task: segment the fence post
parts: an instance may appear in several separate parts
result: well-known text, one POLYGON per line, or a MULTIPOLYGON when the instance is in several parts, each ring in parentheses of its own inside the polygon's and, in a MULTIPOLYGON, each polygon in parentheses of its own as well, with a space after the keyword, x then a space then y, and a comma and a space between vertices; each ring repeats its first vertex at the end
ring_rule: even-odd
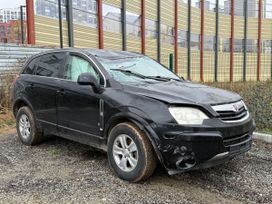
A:
POLYGON ((200 0, 201 14, 201 23, 200 40, 200 81, 203 82, 204 82, 204 66, 203 62, 205 61, 203 61, 204 55, 204 0, 200 0))
POLYGON ((191 80, 191 0, 188 0, 188 8, 187 25, 188 29, 187 36, 187 73, 188 71, 187 79, 190 80, 191 80))
POLYGON ((28 44, 30 44, 34 45, 35 43, 35 26, 34 19, 35 21, 34 12, 34 0, 27 0, 26 3, 27 22, 27 38, 28 44))
POLYGON ((247 36, 248 20, 248 4, 247 0, 244 0, 244 44, 243 48, 244 46, 243 55, 244 55, 243 58, 243 81, 246 81, 246 74, 247 58, 247 36))
POLYGON ((97 4, 98 18, 98 36, 99 44, 98 42, 99 49, 103 49, 104 48, 103 35, 103 21, 102 0, 97 0, 97 4))
POLYGON ((127 50, 127 45, 126 30, 126 0, 122 0, 121 4, 122 4, 121 12, 122 24, 122 50, 125 51, 127 50))
POLYGON ((174 58, 173 53, 170 53, 169 56, 169 67, 170 71, 174 72, 173 71, 174 69, 173 68, 173 60, 174 58))
POLYGON ((235 3, 234 5, 234 0, 231 0, 231 31, 230 46, 230 82, 234 81, 233 80, 233 64, 234 58, 233 60, 234 54, 234 7, 235 3))
POLYGON ((67 15, 67 19, 68 31, 68 39, 69 47, 74 47, 73 29, 73 10, 72 5, 73 7, 72 0, 68 0, 66 1, 67 3, 66 7, 67 13, 66 11, 67 15))
POLYGON ((258 4, 259 9, 258 16, 258 48, 257 65, 257 81, 260 81, 261 64, 261 38, 262 22, 262 0, 259 0, 259 4, 258 4))
POLYGON ((272 80, 272 39, 270 42, 271 55, 270 56, 271 60, 270 58, 271 64, 271 68, 270 75, 271 73, 270 80, 272 80))
POLYGON ((157 58, 158 62, 161 62, 161 55, 160 57, 161 53, 161 13, 160 9, 161 11, 160 6, 161 0, 157 0, 157 58))
POLYGON ((25 40, 24 39, 25 32, 24 34, 24 23, 23 12, 23 8, 25 8, 25 6, 21 5, 20 8, 20 16, 21 30, 21 42, 23 45, 25 40))
POLYGON ((178 73, 178 0, 175 0, 174 10, 175 22, 175 28, 174 33, 175 31, 174 38, 175 36, 174 49, 174 71, 177 75, 178 73))
POLYGON ((141 0, 141 50, 142 54, 145 54, 145 0, 141 0))
POLYGON ((63 37, 62 26, 63 28, 62 23, 62 15, 61 4, 61 0, 58 0, 58 8, 59 22, 59 28, 60 42, 60 48, 63 48, 63 37))
POLYGON ((218 80, 218 49, 219 33, 219 0, 216 0, 216 23, 215 27, 216 29, 215 33, 216 31, 215 38, 215 60, 214 75, 214 79, 216 83, 218 80))

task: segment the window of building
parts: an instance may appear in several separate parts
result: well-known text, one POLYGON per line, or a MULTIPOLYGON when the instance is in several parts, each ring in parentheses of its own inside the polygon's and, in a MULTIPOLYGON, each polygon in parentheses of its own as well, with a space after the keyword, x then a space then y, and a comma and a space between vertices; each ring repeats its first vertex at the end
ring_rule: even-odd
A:
POLYGON ((126 11, 126 27, 127 35, 138 36, 140 36, 141 31, 140 26, 140 22, 141 20, 139 15, 131 12, 126 11))
POLYGON ((191 50, 199 50, 200 45, 200 41, 199 34, 191 33, 191 43, 190 41, 191 45, 191 50))
POLYGON ((257 52, 257 40, 249 39, 247 39, 247 52, 257 52))
POLYGON ((121 33, 121 12, 120 8, 115 7, 110 5, 104 4, 103 5, 103 27, 105 31, 107 31, 117 33, 121 33))
MULTIPOLYGON (((58 0, 35 0, 35 13, 36 15, 40 15, 54 18, 58 18, 58 0)), ((62 17, 64 21, 66 18, 66 9, 65 4, 66 6, 66 2, 65 0, 61 0, 62 8, 61 6, 62 12, 62 17)), ((77 1, 75 0, 74 0, 72 1, 77 1)))
POLYGON ((204 50, 209 51, 213 51, 215 47, 215 37, 213 36, 204 36, 204 50))
POLYGON ((174 42, 174 28, 172 27, 167 25, 161 24, 161 39, 162 43, 172 44, 173 46, 174 42))
POLYGON ((243 52, 243 39, 234 39, 234 52, 243 52))
POLYGON ((222 49, 219 50, 222 50, 224 52, 230 52, 230 39, 228 38, 224 39, 221 39, 221 43, 220 44, 224 43, 223 44, 223 45, 222 49))
POLYGON ((266 0, 265 2, 264 0, 264 4, 263 17, 266 18, 271 19, 272 17, 272 0, 266 0))
POLYGON ((157 38, 157 22, 154 21, 149 19, 146 19, 145 22, 146 27, 145 34, 147 38, 149 38, 153 39, 157 38))
POLYGON ((262 49, 261 49, 263 53, 271 53, 271 40, 262 40, 262 44, 261 42, 262 46, 262 49))
POLYGON ((178 30, 178 43, 179 47, 186 47, 187 45, 186 46, 187 43, 187 39, 186 41, 187 37, 187 32, 182 30, 178 30))
POLYGON ((73 0, 73 19, 74 23, 82 24, 83 25, 93 27, 97 27, 97 11, 96 0, 87 0, 89 1, 83 0, 73 0))

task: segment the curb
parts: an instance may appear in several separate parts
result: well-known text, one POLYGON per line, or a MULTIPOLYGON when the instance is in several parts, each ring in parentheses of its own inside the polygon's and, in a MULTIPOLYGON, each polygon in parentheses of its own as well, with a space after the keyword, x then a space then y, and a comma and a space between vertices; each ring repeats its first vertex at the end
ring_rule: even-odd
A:
POLYGON ((268 134, 261 133, 255 132, 253 134, 253 139, 256 139, 261 140, 268 143, 272 143, 272 135, 268 134))

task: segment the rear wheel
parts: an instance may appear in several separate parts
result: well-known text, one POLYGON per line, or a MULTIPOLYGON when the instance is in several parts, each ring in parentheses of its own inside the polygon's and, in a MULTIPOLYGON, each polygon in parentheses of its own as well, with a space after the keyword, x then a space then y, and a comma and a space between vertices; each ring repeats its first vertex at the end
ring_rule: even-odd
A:
POLYGON ((150 142, 144 132, 142 131, 132 123, 120 123, 113 128, 110 133, 108 140, 108 157, 109 163, 111 167, 117 175, 121 179, 133 182, 141 181, 146 179, 152 175, 156 167, 157 161, 157 157, 150 142))
POLYGON ((37 124, 33 114, 29 107, 25 106, 19 109, 16 116, 16 126, 18 135, 22 143, 26 145, 35 145, 41 142, 43 137, 41 132, 38 131, 37 124))

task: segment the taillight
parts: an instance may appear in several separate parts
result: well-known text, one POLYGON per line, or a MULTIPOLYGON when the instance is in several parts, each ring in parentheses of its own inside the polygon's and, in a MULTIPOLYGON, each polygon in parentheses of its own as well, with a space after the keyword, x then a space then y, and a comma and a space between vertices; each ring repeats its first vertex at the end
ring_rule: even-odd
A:
POLYGON ((12 84, 14 85, 19 77, 19 75, 16 75, 13 80, 12 84))

